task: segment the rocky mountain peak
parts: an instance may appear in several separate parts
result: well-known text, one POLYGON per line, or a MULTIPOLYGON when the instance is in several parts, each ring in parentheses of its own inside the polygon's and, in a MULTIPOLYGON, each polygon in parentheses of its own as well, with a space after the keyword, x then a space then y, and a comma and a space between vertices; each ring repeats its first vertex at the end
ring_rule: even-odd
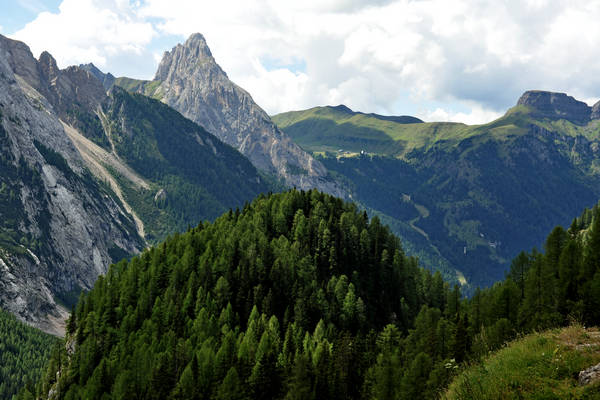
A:
POLYGON ((199 33, 194 33, 188 38, 183 46, 184 47, 196 52, 196 56, 212 57, 212 54, 203 35, 199 33))
POLYGON ((97 79, 102 83, 105 90, 109 90, 114 84, 116 78, 110 73, 104 73, 99 69, 92 63, 86 64, 80 64, 79 67, 81 69, 89 72, 97 79))
POLYGON ((32 87, 38 89, 41 87, 39 66, 37 61, 33 56, 28 46, 22 42, 10 39, 0 34, 0 48, 6 52, 6 58, 11 70, 17 75, 21 77, 32 87))
POLYGON ((584 124, 590 121, 591 109, 586 103, 579 101, 564 93, 549 92, 547 91, 532 90, 524 93, 518 101, 517 105, 526 105, 533 109, 536 116, 554 119, 564 119, 575 123, 584 124))
POLYGON ((51 54, 45 51, 40 54, 39 60, 40 71, 42 75, 46 82, 50 82, 57 77, 60 71, 58 67, 55 58, 51 54))
POLYGON ((289 185, 303 189, 316 188, 334 195, 343 196, 344 194, 328 176, 325 167, 293 142, 289 137, 276 127, 266 112, 255 103, 250 94, 231 81, 216 62, 202 34, 193 34, 184 44, 180 44, 164 54, 155 76, 155 81, 160 81, 160 86, 157 91, 164 102, 204 128, 224 142, 236 148, 251 160, 253 165, 257 168, 280 177, 289 185))
POLYGON ((183 45, 179 44, 170 51, 165 52, 159 66, 155 76, 155 80, 165 81, 179 72, 186 71, 190 72, 201 73, 207 77, 217 75, 227 76, 226 74, 215 61, 203 35, 196 33, 191 35, 183 45))

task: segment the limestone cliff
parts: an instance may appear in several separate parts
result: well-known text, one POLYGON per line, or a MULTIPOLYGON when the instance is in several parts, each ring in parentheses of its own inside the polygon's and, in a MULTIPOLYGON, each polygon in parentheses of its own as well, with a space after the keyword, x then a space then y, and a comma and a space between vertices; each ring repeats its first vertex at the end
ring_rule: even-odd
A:
POLYGON ((99 274, 105 273, 110 263, 125 255, 139 252, 144 246, 143 239, 138 236, 133 220, 113 198, 110 193, 93 179, 81 156, 66 133, 58 115, 67 115, 71 104, 94 105, 103 93, 87 77, 88 72, 74 68, 61 73, 50 55, 45 53, 36 61, 25 44, 0 36, 0 302, 0 307, 13 313, 20 319, 49 332, 61 334, 68 307, 74 302, 79 291, 91 288, 99 274))

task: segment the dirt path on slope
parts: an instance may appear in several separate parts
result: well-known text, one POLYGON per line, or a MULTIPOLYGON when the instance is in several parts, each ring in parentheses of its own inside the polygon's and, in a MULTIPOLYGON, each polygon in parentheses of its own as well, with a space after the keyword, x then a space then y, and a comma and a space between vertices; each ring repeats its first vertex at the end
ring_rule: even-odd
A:
POLYGON ((145 238, 144 224, 126 201, 118 184, 114 178, 107 170, 105 165, 108 165, 134 184, 138 188, 149 189, 149 184, 126 165, 117 157, 94 143, 72 127, 61 121, 65 131, 76 147, 90 170, 96 177, 108 183, 119 199, 122 203, 125 209, 133 218, 139 235, 143 238, 145 238))

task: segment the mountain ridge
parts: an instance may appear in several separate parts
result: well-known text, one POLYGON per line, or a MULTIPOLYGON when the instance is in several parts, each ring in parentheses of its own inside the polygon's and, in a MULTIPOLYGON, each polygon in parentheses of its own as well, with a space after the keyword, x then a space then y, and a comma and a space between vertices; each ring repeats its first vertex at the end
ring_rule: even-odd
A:
MULTIPOLYGON (((537 117, 556 119, 565 119, 572 122, 583 125, 593 120, 596 115, 592 113, 593 108, 589 106, 585 103, 577 100, 572 97, 564 93, 536 90, 526 91, 518 100, 517 106, 521 105, 530 106, 535 110, 534 115, 537 117)), ((600 107, 600 103, 596 103, 596 106, 600 107)))
POLYGON ((402 124, 378 120, 365 114, 350 115, 347 110, 328 107, 280 114, 272 117, 276 123, 307 151, 311 151, 343 183, 353 199, 390 224, 414 254, 418 254, 427 266, 444 269, 447 279, 451 279, 451 268, 462 271, 470 284, 486 286, 501 278, 507 263, 523 246, 539 246, 545 231, 558 224, 565 224, 578 210, 591 205, 600 197, 600 166, 598 160, 600 145, 600 123, 591 117, 593 108, 566 95, 540 91, 529 91, 501 117, 487 124, 469 126, 458 123, 436 123, 402 124), (540 210, 554 209, 551 217, 540 210), (478 266, 485 258, 487 267, 478 266))

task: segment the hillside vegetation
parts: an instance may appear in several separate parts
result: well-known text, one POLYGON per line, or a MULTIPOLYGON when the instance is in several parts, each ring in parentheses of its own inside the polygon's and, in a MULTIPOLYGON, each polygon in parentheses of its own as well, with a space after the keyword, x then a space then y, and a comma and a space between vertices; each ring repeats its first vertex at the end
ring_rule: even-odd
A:
POLYGON ((403 157, 415 150, 426 150, 436 147, 448 148, 466 139, 484 135, 499 140, 505 137, 527 134, 531 123, 550 131, 558 131, 568 136, 575 137, 580 135, 590 139, 597 138, 600 121, 596 120, 585 124, 573 123, 565 119, 541 118, 534 108, 526 105, 518 105, 508 110, 504 116, 489 123, 478 125, 467 125, 462 123, 442 122, 425 122, 413 117, 389 117, 355 112, 344 106, 332 106, 317 107, 301 111, 284 112, 273 116, 272 120, 304 148, 312 152, 322 152, 327 151, 336 153, 340 150, 352 153, 363 151, 388 156, 403 157))
POLYGON ((274 116, 273 120, 300 145, 313 152, 351 195, 373 215, 379 215, 402 239, 408 252, 419 257, 428 268, 442 270, 446 279, 456 279, 455 269, 465 274, 468 283, 462 290, 469 293, 477 286, 488 286, 501 279, 510 262, 522 249, 541 246, 545 236, 554 226, 568 224, 572 217, 600 199, 600 178, 597 153, 600 143, 600 122, 596 120, 581 124, 558 118, 542 117, 533 107, 521 104, 506 112, 505 116, 487 124, 471 126, 453 123, 400 123, 350 111, 344 107, 322 107, 274 116))
POLYGON ((416 261, 405 256, 397 239, 376 218, 371 221, 353 205, 317 192, 291 192, 259 198, 239 211, 226 213, 211 224, 203 224, 131 259, 113 266, 105 278, 100 278, 92 291, 82 297, 68 325, 69 358, 65 353, 55 356, 46 379, 37 388, 45 398, 51 389, 60 398, 216 398, 221 399, 244 398, 262 399, 283 398, 364 398, 387 388, 389 367, 399 378, 408 397, 422 389, 422 365, 416 365, 403 376, 403 369, 421 350, 423 337, 431 322, 441 324, 437 332, 447 339, 437 353, 416 358, 438 371, 431 377, 433 389, 447 380, 442 360, 454 356, 454 330, 460 294, 444 285, 440 273, 434 275, 417 267, 416 261))
MULTIPOLYGON (((138 398, 277 399, 281 398, 382 399, 436 399, 465 362, 476 362, 521 333, 567 325, 573 318, 589 325, 600 323, 600 213, 596 207, 575 219, 568 232, 558 226, 548 237, 544 252, 521 253, 513 262, 507 279, 486 290, 477 290, 471 300, 463 299, 457 286, 449 287, 440 276, 419 268, 415 259, 405 257, 400 243, 376 217, 370 221, 356 206, 315 191, 293 192, 260 197, 240 211, 225 213, 213 223, 201 224, 130 260, 114 265, 89 293, 82 296, 68 324, 68 335, 63 351, 53 357, 45 378, 35 389, 43 399, 51 392, 58 398, 138 398)), ((20 398, 32 395, 25 389, 20 398)))
POLYGON ((109 100, 104 106, 102 117, 105 136, 111 144, 110 151, 149 183, 148 187, 142 187, 110 165, 105 165, 107 170, 117 182, 124 198, 143 222, 147 241, 151 243, 158 243, 174 232, 181 232, 203 220, 213 220, 231 207, 239 207, 260 193, 268 191, 272 187, 258 172, 246 158, 233 148, 221 142, 202 128, 161 102, 139 94, 131 94, 118 87, 113 87, 109 100))
POLYGON ((9 399, 26 384, 33 388, 35 382, 41 379, 42 375, 45 370, 53 348, 58 344, 58 339, 39 330, 28 326, 18 320, 12 315, 0 309, 0 399, 9 399))
POLYGON ((567 328, 558 329, 532 334, 509 343, 506 347, 488 357, 481 363, 468 368, 453 381, 443 399, 450 400, 534 399, 600 399, 600 386, 597 382, 589 386, 579 386, 577 378, 579 372, 600 362, 600 332, 596 329, 586 329, 578 324, 567 328))

